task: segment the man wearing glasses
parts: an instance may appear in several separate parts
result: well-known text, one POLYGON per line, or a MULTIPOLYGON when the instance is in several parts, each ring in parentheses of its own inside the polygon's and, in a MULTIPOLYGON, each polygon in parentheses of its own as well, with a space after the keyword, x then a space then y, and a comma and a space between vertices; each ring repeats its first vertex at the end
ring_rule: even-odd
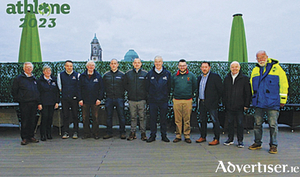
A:
POLYGON ((173 102, 173 106, 175 119, 176 129, 176 138, 172 141, 175 143, 181 141, 182 127, 182 120, 184 123, 184 127, 183 132, 186 144, 187 143, 191 143, 190 134, 190 117, 192 110, 192 105, 194 94, 196 90, 197 86, 197 81, 195 75, 188 71, 187 66, 186 60, 182 59, 180 59, 178 63, 178 67, 179 69, 175 75, 173 75, 172 79, 172 83, 173 97, 174 95, 173 102))

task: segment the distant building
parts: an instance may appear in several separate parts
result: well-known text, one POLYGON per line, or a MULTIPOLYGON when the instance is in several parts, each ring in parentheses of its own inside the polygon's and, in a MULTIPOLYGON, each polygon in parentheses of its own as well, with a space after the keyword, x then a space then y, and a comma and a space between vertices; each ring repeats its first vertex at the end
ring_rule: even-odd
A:
POLYGON ((131 49, 125 54, 124 58, 125 59, 121 61, 132 61, 136 58, 139 58, 138 54, 132 49, 131 49))
POLYGON ((89 60, 96 61, 103 61, 102 58, 102 49, 98 40, 96 36, 96 33, 95 36, 91 43, 91 55, 89 60))

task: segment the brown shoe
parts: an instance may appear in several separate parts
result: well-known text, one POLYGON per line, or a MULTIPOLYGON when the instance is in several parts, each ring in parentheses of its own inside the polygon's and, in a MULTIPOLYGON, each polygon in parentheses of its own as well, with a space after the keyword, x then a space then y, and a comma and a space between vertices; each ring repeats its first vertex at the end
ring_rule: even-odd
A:
POLYGON ((127 139, 129 141, 133 141, 131 140, 136 139, 136 133, 135 132, 131 132, 127 139))
POLYGON ((277 152, 277 146, 273 145, 271 146, 270 147, 270 148, 268 152, 271 154, 277 154, 278 150, 277 152))
POLYGON ((33 137, 29 139, 29 142, 36 143, 40 142, 39 141, 39 140, 33 137))
POLYGON ((196 143, 199 143, 206 142, 206 139, 201 137, 197 140, 196 139, 196 143))
POLYGON ((219 143, 219 141, 215 139, 211 142, 209 142, 209 145, 218 145, 219 143))
POLYGON ((146 133, 141 133, 141 139, 142 141, 146 141, 147 140, 146 133))
POLYGON ((177 143, 178 142, 182 140, 179 138, 175 138, 173 141, 173 143, 177 143))

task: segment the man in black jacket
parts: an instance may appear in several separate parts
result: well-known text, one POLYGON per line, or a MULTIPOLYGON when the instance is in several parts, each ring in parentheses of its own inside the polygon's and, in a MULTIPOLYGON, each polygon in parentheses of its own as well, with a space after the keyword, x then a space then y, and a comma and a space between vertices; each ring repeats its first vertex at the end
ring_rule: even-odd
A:
POLYGON ((72 138, 77 140, 78 136, 78 90, 79 76, 80 74, 73 70, 73 63, 71 60, 67 60, 64 65, 65 69, 66 70, 58 74, 57 81, 58 87, 60 90, 62 95, 61 104, 62 102, 63 120, 63 134, 62 139, 66 139, 69 138, 69 133, 70 118, 72 118, 73 126, 73 130, 74 130, 72 138), (70 107, 71 109, 71 114, 70 111, 70 107))
POLYGON ((141 59, 137 58, 135 58, 133 62, 133 67, 135 68, 128 70, 125 74, 125 89, 127 90, 128 94, 129 106, 131 117, 131 132, 127 140, 132 141, 130 140, 136 139, 137 114, 139 116, 140 126, 141 135, 141 139, 144 141, 148 140, 147 139, 145 131, 146 131, 146 118, 145 114, 146 106, 147 93, 146 88, 147 71, 141 69, 142 64, 141 59))
POLYGON ((147 77, 147 84, 146 88, 148 93, 148 99, 150 115, 150 128, 151 132, 150 137, 147 141, 148 143, 154 141, 155 141, 157 130, 157 124, 158 110, 160 113, 160 122, 161 140, 165 142, 170 142, 170 141, 167 137, 167 121, 166 117, 168 110, 168 106, 169 96, 171 88, 171 73, 163 67, 163 60, 161 56, 156 56, 154 59, 154 65, 153 69, 148 72, 147 77))
POLYGON ((121 71, 117 69, 119 65, 117 59, 112 59, 110 63, 110 68, 112 69, 108 71, 104 74, 103 79, 106 94, 105 105, 105 109, 107 113, 107 134, 102 138, 104 139, 108 139, 112 137, 112 119, 114 108, 115 106, 118 116, 119 120, 120 132, 120 138, 122 139, 126 139, 125 123, 124 112, 124 94, 125 90, 124 85, 124 78, 125 74, 121 71))
POLYGON ((248 109, 250 105, 251 93, 251 88, 249 78, 240 72, 240 64, 235 61, 230 64, 230 69, 232 71, 228 73, 224 80, 224 91, 223 100, 222 100, 226 110, 228 122, 228 138, 224 145, 229 145, 233 144, 234 134, 234 121, 236 118, 237 124, 237 131, 238 147, 240 148, 244 147, 243 140, 243 124, 244 110, 248 109))
POLYGON ((25 62, 23 66, 24 73, 22 73, 15 78, 13 82, 12 91, 12 95, 15 101, 19 103, 19 105, 21 113, 21 139, 22 137, 21 145, 26 145, 30 142, 38 143, 40 141, 35 138, 34 137, 34 131, 36 126, 37 118, 36 119, 37 108, 42 111, 42 105, 40 101, 40 94, 38 90, 37 80, 33 74, 32 75, 33 68, 33 64, 30 62, 25 62))
POLYGON ((99 127, 98 114, 101 102, 103 98, 103 93, 104 89, 103 82, 101 75, 95 70, 95 63, 92 61, 88 61, 86 65, 87 70, 79 76, 79 89, 78 87, 79 94, 78 92, 79 105, 82 106, 83 125, 84 131, 84 135, 82 139, 90 138, 92 133, 95 139, 99 139, 99 127), (92 114, 92 132, 91 133, 90 127, 90 119, 89 121, 90 114, 90 110, 92 114))
POLYGON ((219 75, 210 71, 211 67, 209 62, 203 62, 201 65, 201 70, 203 74, 200 75, 197 80, 198 84, 198 95, 197 99, 198 107, 200 110, 201 133, 201 137, 195 142, 199 143, 204 142, 206 141, 207 129, 207 112, 209 112, 213 123, 214 134, 215 136, 212 142, 209 142, 209 145, 215 145, 219 144, 220 132, 220 123, 218 117, 218 108, 219 104, 218 104, 220 100, 222 95, 223 89, 222 81, 219 75))

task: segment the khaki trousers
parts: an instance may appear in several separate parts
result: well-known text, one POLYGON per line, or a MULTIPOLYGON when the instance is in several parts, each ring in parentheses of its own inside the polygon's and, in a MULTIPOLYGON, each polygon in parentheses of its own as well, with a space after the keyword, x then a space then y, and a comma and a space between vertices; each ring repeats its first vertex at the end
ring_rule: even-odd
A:
POLYGON ((184 123, 184 127, 183 131, 184 137, 185 139, 190 138, 190 118, 192 110, 192 99, 188 100, 179 100, 173 99, 173 107, 175 119, 176 129, 176 138, 177 138, 181 139, 182 129, 182 122, 184 123))

